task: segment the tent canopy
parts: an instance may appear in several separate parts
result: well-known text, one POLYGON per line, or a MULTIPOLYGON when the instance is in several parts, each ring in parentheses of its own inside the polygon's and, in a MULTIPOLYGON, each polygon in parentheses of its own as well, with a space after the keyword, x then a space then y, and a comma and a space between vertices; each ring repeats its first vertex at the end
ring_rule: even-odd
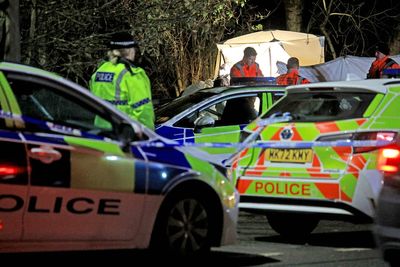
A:
POLYGON ((270 31, 260 31, 240 36, 227 40, 223 43, 217 44, 218 52, 215 72, 215 76, 229 74, 230 69, 234 64, 242 59, 244 49, 249 46, 254 48, 257 52, 257 63, 259 64, 264 76, 268 76, 275 77, 279 75, 276 63, 277 61, 286 62, 292 56, 299 58, 300 65, 305 66, 319 64, 324 62, 324 37, 320 37, 315 35, 305 33, 277 30, 270 31))

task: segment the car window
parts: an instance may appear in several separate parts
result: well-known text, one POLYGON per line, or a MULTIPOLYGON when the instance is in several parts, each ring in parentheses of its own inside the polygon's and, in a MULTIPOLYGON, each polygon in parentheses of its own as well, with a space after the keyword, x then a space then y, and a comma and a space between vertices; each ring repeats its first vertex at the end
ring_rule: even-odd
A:
POLYGON ((280 112, 289 112, 296 121, 311 121, 313 122, 357 118, 362 117, 365 111, 375 96, 375 93, 355 93, 335 92, 317 92, 295 93, 289 94, 271 108, 268 112, 263 115, 264 119, 275 113, 280 112))
POLYGON ((180 97, 156 109, 155 112, 156 119, 155 124, 159 124, 169 120, 176 115, 186 110, 192 106, 216 94, 215 93, 205 92, 199 92, 188 95, 180 97))
POLYGON ((183 118, 179 121, 173 125, 177 127, 194 128, 194 122, 199 118, 204 117, 208 117, 212 118, 215 122, 214 126, 221 126, 234 125, 247 124, 253 120, 259 115, 261 103, 260 97, 252 95, 253 96, 245 96, 228 99, 222 99, 218 102, 210 105, 203 108, 199 111, 193 112, 183 118))
POLYGON ((274 103, 278 101, 278 100, 284 96, 284 92, 271 92, 272 98, 272 103, 274 103))
MULTIPOLYGON (((8 77, 9 83, 13 91, 22 113, 27 118, 36 119, 42 121, 52 122, 58 125, 63 125, 89 133, 103 135, 111 138, 115 136, 111 121, 103 117, 96 111, 78 98, 56 89, 57 86, 51 86, 47 83, 38 81, 35 82, 31 80, 27 81, 14 77, 8 77)), ((27 127, 36 127, 27 120, 27 127)))

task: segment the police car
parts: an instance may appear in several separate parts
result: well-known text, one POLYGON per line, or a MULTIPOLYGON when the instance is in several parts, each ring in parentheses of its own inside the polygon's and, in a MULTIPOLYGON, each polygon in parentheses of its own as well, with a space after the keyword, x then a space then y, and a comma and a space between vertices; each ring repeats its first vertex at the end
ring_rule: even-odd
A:
POLYGON ((241 130, 259 115, 266 112, 276 101, 284 95, 285 90, 285 86, 266 84, 263 85, 259 83, 250 85, 253 80, 249 78, 249 81, 243 82, 241 84, 227 87, 206 88, 185 96, 182 96, 159 108, 155 111, 156 119, 156 132, 163 136, 183 144, 196 144, 201 149, 208 152, 217 160, 222 162, 237 150, 236 145, 215 147, 211 144, 232 143, 230 144, 238 143, 241 130))
POLYGON ((382 173, 377 170, 377 152, 379 147, 393 143, 399 138, 400 122, 400 79, 381 79, 379 80, 367 80, 318 83, 288 87, 286 95, 266 113, 245 128, 242 139, 248 143, 233 163, 233 172, 240 195, 240 208, 248 211, 265 213, 272 228, 283 235, 291 237, 304 237, 315 229, 320 219, 341 219, 356 222, 371 222, 374 215, 377 197, 382 185, 382 173))
POLYGON ((226 176, 226 170, 218 164, 205 161, 201 151, 181 146, 175 142, 161 137, 117 110, 110 104, 94 96, 87 90, 54 74, 27 66, 2 62, 0 68, 0 252, 72 250, 122 248, 153 248, 185 255, 205 251, 211 247, 235 243, 238 211, 238 194, 231 182, 226 176), (103 122, 101 127, 95 123, 99 119, 103 122))

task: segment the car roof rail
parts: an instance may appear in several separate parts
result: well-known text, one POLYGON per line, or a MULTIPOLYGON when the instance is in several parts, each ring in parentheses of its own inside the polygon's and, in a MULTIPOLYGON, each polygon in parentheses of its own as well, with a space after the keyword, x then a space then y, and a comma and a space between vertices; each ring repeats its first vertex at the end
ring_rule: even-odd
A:
POLYGON ((231 87, 233 85, 276 85, 276 78, 274 77, 231 77, 230 82, 231 87))

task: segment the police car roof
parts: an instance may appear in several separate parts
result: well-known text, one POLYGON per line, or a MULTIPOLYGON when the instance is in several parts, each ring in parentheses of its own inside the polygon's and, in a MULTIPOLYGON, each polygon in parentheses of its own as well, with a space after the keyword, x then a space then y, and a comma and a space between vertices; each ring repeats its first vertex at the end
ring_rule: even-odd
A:
POLYGON ((4 62, 0 62, 0 69, 3 70, 13 71, 23 73, 31 74, 44 77, 50 77, 58 79, 63 77, 60 76, 60 75, 53 73, 34 67, 31 66, 18 63, 4 62))
POLYGON ((353 91, 351 92, 360 91, 371 91, 381 93, 386 93, 387 89, 390 85, 394 85, 396 84, 400 86, 400 79, 368 79, 364 80, 341 81, 327 82, 312 83, 308 84, 288 86, 287 89, 289 93, 309 91, 324 90, 347 91, 353 91))
POLYGON ((205 92, 214 93, 218 94, 226 92, 242 90, 253 90, 262 89, 281 90, 285 90, 286 86, 278 85, 267 84, 265 85, 258 84, 256 85, 235 85, 223 87, 220 87, 206 88, 198 90, 200 92, 205 92))

